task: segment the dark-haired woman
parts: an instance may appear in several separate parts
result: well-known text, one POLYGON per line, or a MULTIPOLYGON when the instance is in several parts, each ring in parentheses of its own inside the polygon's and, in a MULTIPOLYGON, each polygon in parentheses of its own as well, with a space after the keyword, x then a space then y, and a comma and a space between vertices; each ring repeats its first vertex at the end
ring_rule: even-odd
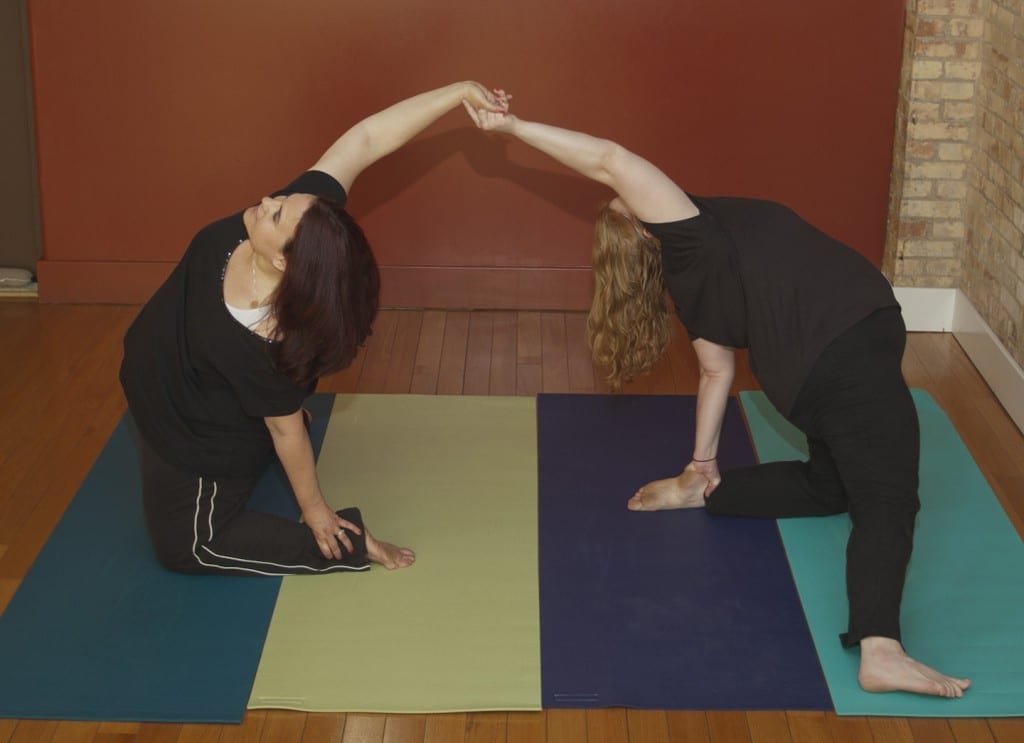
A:
POLYGON ((144 511, 157 558, 168 568, 182 572, 262 575, 309 574, 364 570, 374 561, 390 569, 412 565, 414 552, 375 539, 365 527, 356 508, 333 512, 321 493, 302 405, 320 377, 348 366, 369 334, 378 308, 379 273, 365 235, 344 209, 348 192, 363 169, 398 148, 463 100, 484 110, 498 110, 493 94, 475 82, 463 82, 414 96, 366 118, 344 133, 311 168, 283 189, 244 210, 206 226, 195 236, 179 264, 142 310, 125 337, 121 382, 141 436, 144 511), (282 464, 304 519, 302 524, 246 508, 253 488, 274 452, 282 464))
POLYGON ((593 257, 595 288, 587 335, 597 363, 607 369, 612 388, 651 368, 669 343, 669 317, 664 295, 667 288, 692 339, 700 367, 694 453, 679 476, 644 484, 627 503, 635 511, 704 507, 711 513, 773 518, 849 513, 853 526, 847 552, 848 631, 841 636, 844 646, 861 646, 860 683, 868 691, 898 690, 960 698, 970 681, 949 677, 906 656, 900 640, 899 611, 918 503, 917 491, 919 435, 916 412, 900 368, 906 331, 890 285, 866 259, 824 234, 782 205, 753 199, 691 197, 651 163, 609 140, 466 106, 479 128, 509 133, 582 174, 612 188, 618 195, 598 216, 593 257), (749 348, 751 364, 769 400, 809 438, 810 462, 774 462, 719 474, 716 458, 719 435, 734 374, 734 348, 749 348))

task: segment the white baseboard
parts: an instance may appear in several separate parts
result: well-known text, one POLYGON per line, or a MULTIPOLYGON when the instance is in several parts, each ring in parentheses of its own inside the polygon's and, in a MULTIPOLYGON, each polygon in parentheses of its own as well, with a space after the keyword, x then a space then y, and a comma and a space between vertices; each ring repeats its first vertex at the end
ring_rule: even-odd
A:
POLYGON ((957 289, 953 325, 953 335, 981 374, 1019 429, 1024 433, 1024 371, 996 336, 962 291, 957 289))
POLYGON ((954 309, 958 290, 941 288, 894 287, 896 298, 901 306, 905 324, 909 332, 951 332, 953 328, 954 309))
POLYGON ((940 289, 895 287, 894 292, 903 309, 905 322, 909 332, 951 332, 1018 428, 1024 433, 1024 372, 974 307, 965 294, 959 289, 940 289))

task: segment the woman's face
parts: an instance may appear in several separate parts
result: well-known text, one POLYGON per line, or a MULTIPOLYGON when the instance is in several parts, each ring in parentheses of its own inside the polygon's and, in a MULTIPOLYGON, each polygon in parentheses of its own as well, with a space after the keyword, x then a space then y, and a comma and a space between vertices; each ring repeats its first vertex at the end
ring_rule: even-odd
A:
POLYGON ((267 260, 276 264, 282 256, 283 247, 294 236, 296 228, 303 215, 316 198, 312 195, 297 193, 286 196, 264 197, 260 203, 245 210, 243 214, 243 221, 254 251, 267 260))

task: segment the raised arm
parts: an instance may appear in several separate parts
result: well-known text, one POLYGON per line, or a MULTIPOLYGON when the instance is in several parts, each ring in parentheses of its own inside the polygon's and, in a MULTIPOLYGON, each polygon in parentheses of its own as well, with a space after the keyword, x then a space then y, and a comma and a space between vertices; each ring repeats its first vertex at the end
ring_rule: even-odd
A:
POLYGON ((658 168, 650 162, 612 141, 595 137, 584 133, 520 119, 510 114, 475 108, 468 103, 464 106, 478 127, 485 130, 503 132, 514 136, 583 175, 613 189, 632 214, 646 222, 668 222, 695 216, 699 211, 683 190, 658 168))
POLYGON ((358 175, 371 164, 398 149, 443 115, 463 102, 485 112, 496 112, 502 110, 492 93, 477 82, 468 81, 456 83, 403 100, 358 122, 341 136, 314 165, 312 169, 326 172, 338 180, 348 192, 358 175))

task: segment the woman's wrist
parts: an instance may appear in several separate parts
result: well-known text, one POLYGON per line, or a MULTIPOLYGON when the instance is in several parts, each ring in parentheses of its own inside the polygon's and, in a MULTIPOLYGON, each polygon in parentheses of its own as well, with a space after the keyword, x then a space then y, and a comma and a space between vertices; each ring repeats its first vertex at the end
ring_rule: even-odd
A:
POLYGON ((301 496, 296 491, 296 500, 303 515, 315 513, 319 510, 326 508, 330 510, 325 499, 318 488, 314 491, 304 492, 301 496))
POLYGON ((449 87, 454 98, 452 105, 454 107, 459 106, 463 100, 475 107, 480 107, 482 101, 486 100, 488 105, 493 105, 493 96, 492 92, 487 90, 482 84, 474 80, 465 80, 463 81, 454 83, 449 87))

